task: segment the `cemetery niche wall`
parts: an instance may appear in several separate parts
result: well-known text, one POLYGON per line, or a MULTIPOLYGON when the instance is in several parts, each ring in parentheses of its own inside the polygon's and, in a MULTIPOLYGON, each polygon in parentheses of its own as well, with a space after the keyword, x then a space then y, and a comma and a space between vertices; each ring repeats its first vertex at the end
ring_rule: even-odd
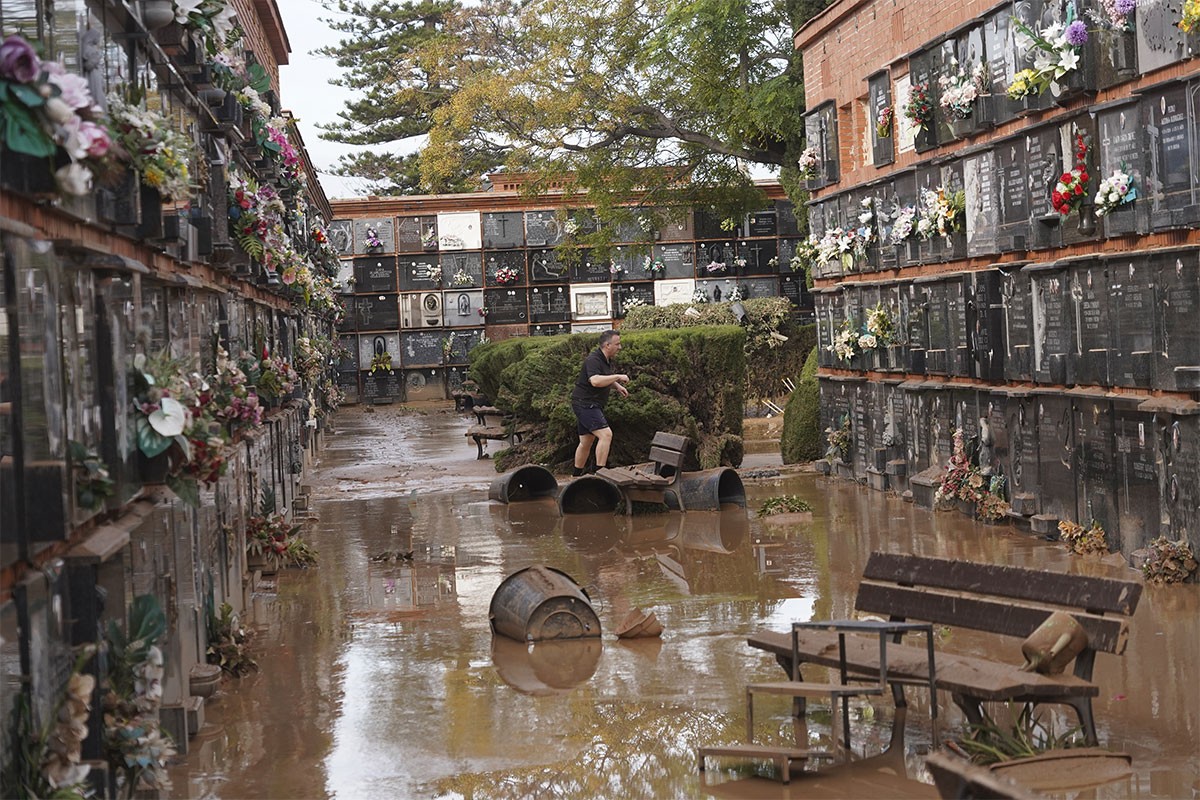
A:
MULTIPOLYGON (((824 469, 931 507, 959 436, 994 499, 957 505, 972 516, 1052 533, 1060 520, 1102 524, 1109 549, 1129 553, 1161 535, 1200 547, 1195 474, 1185 481, 1178 465, 1193 463, 1200 412, 1200 162, 1200 49, 1178 29, 1180 3, 1139 3, 1126 24, 1089 24, 1088 40, 1074 45, 1074 66, 1051 82, 1036 75, 1036 46, 1020 34, 1101 10, 1066 0, 1036 0, 993 7, 982 13, 921 0, 899 20, 882 1, 839 0, 796 37, 806 61, 808 234, 801 243, 780 239, 777 254, 810 253, 818 336, 822 421, 833 447, 824 469)), ((712 295, 712 277, 698 274, 697 286, 712 295)))

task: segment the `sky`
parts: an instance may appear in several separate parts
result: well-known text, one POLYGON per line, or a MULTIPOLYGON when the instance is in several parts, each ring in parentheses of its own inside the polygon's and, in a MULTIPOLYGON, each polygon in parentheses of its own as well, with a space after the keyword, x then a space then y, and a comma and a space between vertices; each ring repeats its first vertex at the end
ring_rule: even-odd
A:
POLYGON ((320 138, 317 124, 337 121, 337 114, 354 95, 349 90, 327 83, 340 71, 332 59, 310 54, 317 48, 335 43, 340 36, 319 19, 335 17, 337 12, 326 10, 319 0, 276 0, 291 47, 290 63, 280 67, 282 107, 291 111, 297 119, 300 132, 326 194, 330 199, 366 196, 365 181, 334 176, 328 173, 337 163, 339 156, 362 148, 326 141, 320 138))

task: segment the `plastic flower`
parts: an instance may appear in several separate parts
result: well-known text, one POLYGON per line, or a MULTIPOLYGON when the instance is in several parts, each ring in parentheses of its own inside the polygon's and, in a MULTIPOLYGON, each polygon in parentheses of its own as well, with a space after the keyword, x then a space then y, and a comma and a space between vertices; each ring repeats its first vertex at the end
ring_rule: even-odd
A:
POLYGON ((1064 33, 1064 37, 1067 42, 1074 47, 1080 47, 1088 41, 1088 32, 1085 23, 1077 19, 1068 25, 1064 33))
POLYGON ((1132 201, 1138 196, 1133 183, 1133 178, 1127 173, 1121 170, 1115 170, 1101 181, 1094 199, 1097 216, 1103 216, 1112 211, 1119 206, 1132 201))
POLYGON ((933 113, 933 105, 929 93, 929 85, 926 81, 911 85, 904 110, 904 114, 918 130, 925 130, 932 121, 933 113))

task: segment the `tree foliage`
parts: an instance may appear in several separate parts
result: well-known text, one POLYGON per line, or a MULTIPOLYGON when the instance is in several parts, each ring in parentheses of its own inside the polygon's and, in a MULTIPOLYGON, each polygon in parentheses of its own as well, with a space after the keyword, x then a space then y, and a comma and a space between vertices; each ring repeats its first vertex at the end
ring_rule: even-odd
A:
POLYGON ((486 172, 503 169, 536 174, 529 191, 558 188, 607 219, 636 195, 650 208, 709 207, 727 217, 764 202, 747 173, 750 164, 781 168, 785 183, 803 146, 803 92, 800 56, 792 47, 792 31, 824 6, 824 0, 777 0, 756 4, 719 0, 532 0, 481 0, 467 4, 454 0, 326 0, 326 8, 339 13, 327 22, 343 39, 317 53, 334 58, 346 72, 335 83, 362 93, 323 134, 325 138, 361 145, 385 145, 421 135, 427 137, 419 153, 405 157, 371 154, 343 158, 338 171, 371 180, 374 192, 427 193, 478 189, 486 172))

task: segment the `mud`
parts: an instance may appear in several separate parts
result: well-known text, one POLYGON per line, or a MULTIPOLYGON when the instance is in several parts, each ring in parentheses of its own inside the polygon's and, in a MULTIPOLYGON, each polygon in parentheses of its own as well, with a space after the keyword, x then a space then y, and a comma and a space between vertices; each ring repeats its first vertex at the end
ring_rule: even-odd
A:
MULTIPOLYGON (((782 785, 770 765, 712 759, 705 774, 696 769, 696 745, 739 741, 744 734, 746 682, 783 677, 772 658, 745 645, 746 634, 767 626, 783 630, 792 619, 848 617, 866 555, 877 549, 1104 574, 1132 575, 1119 566, 1069 557, 1060 546, 1008 528, 978 525, 955 513, 933 514, 854 485, 785 470, 778 477, 745 480, 750 509, 778 493, 796 494, 813 504, 812 517, 768 525, 741 510, 622 518, 599 514, 559 518, 553 500, 506 506, 486 500, 494 472, 462 435, 471 420, 448 410, 383 408, 340 412, 311 477, 313 517, 305 532, 320 554, 317 569, 285 571, 254 596, 258 674, 223 684, 205 708, 206 722, 174 776, 173 797, 217 798, 518 797, 611 798, 736 797, 935 797, 921 754, 931 746, 928 710, 919 695, 910 698, 905 752, 885 754, 892 715, 888 701, 854 709, 854 762, 782 785), (586 588, 604 628, 602 640, 528 645, 492 638, 487 617, 492 593, 507 575, 533 563, 553 564, 586 588), (615 630, 634 607, 654 612, 665 631, 655 639, 617 640, 615 630), (412 560, 371 557, 413 551, 412 560)), ((1195 665, 1200 649, 1200 586, 1146 587, 1125 656, 1098 655, 1096 716, 1101 743, 1133 756, 1131 776, 1061 798, 1194 798, 1200 786, 1200 688, 1195 665)), ((756 700, 759 740, 786 745, 794 732, 786 700, 756 700)), ((1020 642, 954 634, 939 644, 1021 663, 1020 642)), ((943 735, 960 733, 963 722, 947 696, 940 701, 943 735)), ((828 713, 811 712, 808 735, 819 743, 828 733, 828 713)), ((778 454, 758 453, 750 467, 778 467, 778 454)))

